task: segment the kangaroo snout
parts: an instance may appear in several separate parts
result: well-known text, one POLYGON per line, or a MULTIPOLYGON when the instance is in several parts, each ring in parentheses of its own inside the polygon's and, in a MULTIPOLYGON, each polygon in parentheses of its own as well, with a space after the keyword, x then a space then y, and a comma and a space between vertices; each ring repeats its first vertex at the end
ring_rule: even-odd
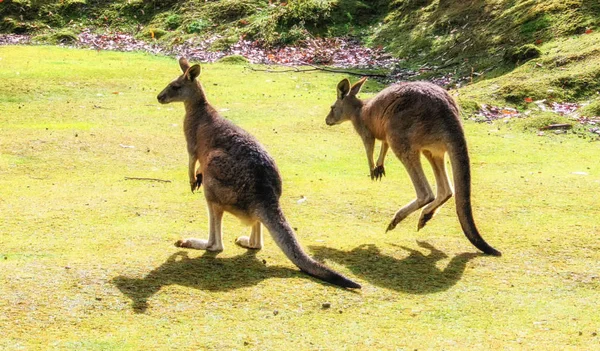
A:
POLYGON ((330 113, 326 118, 326 120, 325 121, 328 126, 332 126, 337 124, 335 120, 332 115, 332 113, 330 113))
POLYGON ((157 95, 157 99, 159 103, 164 104, 166 104, 167 103, 166 94, 165 95, 162 91, 161 93, 157 95))

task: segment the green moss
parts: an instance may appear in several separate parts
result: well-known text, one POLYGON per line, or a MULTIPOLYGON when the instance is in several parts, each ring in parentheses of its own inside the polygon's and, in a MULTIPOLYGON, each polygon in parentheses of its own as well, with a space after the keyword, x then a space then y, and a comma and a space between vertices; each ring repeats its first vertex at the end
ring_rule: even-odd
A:
POLYGON ((268 5, 265 1, 239 0, 223 0, 208 4, 206 10, 215 21, 226 21, 230 22, 242 18, 250 16, 259 10, 259 7, 268 5))
POLYGON ((209 20, 201 19, 197 19, 190 22, 185 25, 186 31, 189 33, 195 34, 199 34, 203 32, 211 26, 211 22, 209 20))
POLYGON ((595 99, 600 88, 600 56, 596 54, 600 51, 600 33, 591 33, 572 38, 550 42, 541 46, 544 56, 530 61, 493 79, 483 79, 472 85, 461 88, 461 98, 475 100, 498 105, 511 104, 522 108, 526 107, 528 101, 544 100, 562 102, 581 102, 591 99, 595 99))
POLYGON ((529 38, 534 38, 536 34, 550 27, 552 23, 549 13, 544 13, 532 19, 527 21, 520 26, 520 33, 522 37, 529 38))
POLYGON ((166 28, 172 30, 177 29, 182 23, 182 18, 180 15, 176 14, 170 14, 170 15, 166 17, 165 22, 166 28))
POLYGON ((522 46, 508 50, 505 56, 505 59, 513 63, 523 63, 530 60, 541 56, 542 52, 538 47, 532 44, 527 44, 522 46))
POLYGON ((563 90, 570 100, 579 100, 588 97, 592 94, 600 89, 600 66, 592 67, 588 70, 581 72, 573 72, 570 74, 563 73, 555 77, 551 78, 551 84, 563 90))

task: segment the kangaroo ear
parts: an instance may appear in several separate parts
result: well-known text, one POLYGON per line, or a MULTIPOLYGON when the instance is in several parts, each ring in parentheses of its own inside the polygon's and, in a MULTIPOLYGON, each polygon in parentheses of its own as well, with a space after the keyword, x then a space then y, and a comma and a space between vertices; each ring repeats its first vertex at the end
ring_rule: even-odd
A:
POLYGON ((350 90, 350 83, 348 79, 344 79, 338 83, 337 88, 337 96, 340 100, 347 96, 350 90))
POLYGON ((200 75, 201 71, 201 67, 197 64, 195 64, 186 71, 184 75, 188 80, 193 81, 200 75))
POLYGON ((362 87, 362 85, 366 82, 367 78, 368 77, 364 77, 362 78, 354 84, 350 90, 350 95, 357 95, 360 91, 362 87))
POLYGON ((187 73, 186 72, 190 67, 190 66, 186 58, 182 57, 179 60, 179 64, 181 69, 183 73, 187 73))

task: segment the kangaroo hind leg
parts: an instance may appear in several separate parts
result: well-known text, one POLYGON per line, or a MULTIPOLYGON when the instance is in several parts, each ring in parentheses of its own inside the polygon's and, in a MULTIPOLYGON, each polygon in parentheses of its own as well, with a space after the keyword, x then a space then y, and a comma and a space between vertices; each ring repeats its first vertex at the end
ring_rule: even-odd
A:
POLYGON ((429 150, 423 150, 423 153, 431 165, 432 166, 436 182, 436 196, 434 200, 425 206, 421 212, 418 224, 417 231, 424 227, 429 220, 434 216, 436 212, 446 201, 452 197, 453 191, 449 181, 448 175, 446 170, 445 155, 446 154, 444 150, 439 150, 435 154, 429 150))
POLYGON ((224 247, 222 239, 222 234, 221 225, 224 210, 219 206, 212 204, 208 201, 209 223, 209 238, 208 240, 196 238, 188 238, 180 240, 175 243, 175 246, 185 248, 212 251, 223 251, 224 247))
POLYGON ((245 248, 258 250, 262 249, 263 245, 262 224, 258 221, 252 226, 252 230, 250 236, 242 236, 236 239, 236 244, 240 246, 245 248))
POLYGON ((415 211, 434 200, 434 196, 431 188, 425 176, 420 159, 420 153, 417 151, 412 151, 404 154, 397 153, 398 157, 404 165, 410 177, 416 192, 417 198, 407 204, 398 210, 388 226, 386 231, 393 230, 399 222, 415 211))

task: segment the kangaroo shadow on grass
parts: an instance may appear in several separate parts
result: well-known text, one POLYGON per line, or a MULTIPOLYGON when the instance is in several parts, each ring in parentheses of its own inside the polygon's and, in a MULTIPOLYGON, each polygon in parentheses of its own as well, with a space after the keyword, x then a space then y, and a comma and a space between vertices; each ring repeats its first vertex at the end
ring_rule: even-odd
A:
POLYGON ((330 259, 340 264, 347 266, 353 274, 365 280, 374 285, 381 287, 413 294, 429 294, 447 290, 456 284, 461 278, 469 261, 474 258, 483 255, 479 253, 462 253, 453 257, 445 268, 441 269, 437 267, 437 262, 448 257, 445 253, 425 242, 417 242, 420 247, 429 250, 429 254, 425 254, 420 251, 402 246, 398 246, 409 253, 407 257, 400 259, 382 254, 379 248, 372 244, 359 246, 348 252, 320 246, 311 246, 310 248, 317 259, 330 259))
POLYGON ((172 255, 161 265, 140 279, 121 276, 116 277, 111 281, 121 292, 132 300, 133 310, 137 313, 144 313, 148 307, 148 299, 158 292, 162 287, 174 284, 199 289, 213 291, 227 291, 255 285, 266 279, 273 278, 286 278, 298 276, 307 276, 301 272, 290 268, 274 266, 267 266, 265 262, 257 259, 254 251, 249 251, 241 255, 229 258, 217 258, 215 253, 206 252, 197 258, 190 258, 187 251, 180 251, 172 255))

